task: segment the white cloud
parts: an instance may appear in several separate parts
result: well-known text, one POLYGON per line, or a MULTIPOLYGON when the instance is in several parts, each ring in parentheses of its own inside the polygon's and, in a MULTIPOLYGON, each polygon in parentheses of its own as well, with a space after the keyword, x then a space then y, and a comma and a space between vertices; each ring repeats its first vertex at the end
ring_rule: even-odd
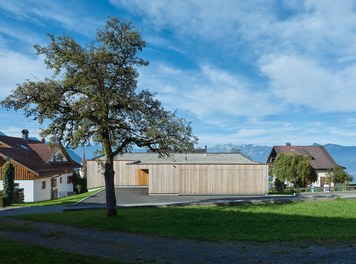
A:
POLYGON ((326 68, 307 58, 298 57, 289 55, 276 55, 274 56, 266 56, 261 61, 261 71, 270 79, 271 91, 274 95, 291 104, 296 105, 301 105, 318 111, 325 112, 354 111, 354 99, 349 95, 356 92, 355 84, 356 80, 356 65, 352 65, 340 70, 326 68))
POLYGON ((16 88, 16 85, 23 82, 27 79, 34 79, 34 77, 41 78, 48 76, 49 72, 45 67, 41 56, 35 57, 30 57, 10 50, 2 49, 0 52, 0 100, 8 95, 9 95, 10 91, 16 88))
POLYGON ((33 0, 31 1, 0 1, 0 8, 4 10, 18 20, 27 21, 31 23, 36 24, 45 28, 47 27, 47 21, 45 20, 56 22, 60 24, 64 27, 71 30, 85 35, 92 36, 95 31, 97 26, 105 20, 100 21, 96 20, 85 13, 85 6, 82 6, 78 1, 71 3, 72 2, 52 1, 43 1, 33 0))
POLYGON ((247 117, 249 118, 260 117, 281 111, 281 106, 272 106, 270 95, 266 92, 257 90, 250 83, 239 76, 210 65, 201 65, 199 69, 195 71, 191 70, 181 70, 165 64, 158 64, 152 63, 151 67, 147 70, 141 72, 141 76, 139 82, 140 87, 152 89, 158 93, 157 97, 162 101, 164 105, 168 105, 170 109, 178 109, 184 111, 188 111, 200 119, 206 122, 213 122, 218 119, 220 122, 228 117, 230 119, 236 117, 247 117))

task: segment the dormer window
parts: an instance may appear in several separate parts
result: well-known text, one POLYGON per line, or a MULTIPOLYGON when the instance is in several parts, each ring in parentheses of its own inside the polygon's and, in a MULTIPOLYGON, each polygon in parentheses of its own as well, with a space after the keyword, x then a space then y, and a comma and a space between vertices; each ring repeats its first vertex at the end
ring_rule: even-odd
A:
POLYGON ((59 161, 59 162, 63 161, 63 157, 62 153, 58 153, 54 156, 53 160, 55 161, 59 161))

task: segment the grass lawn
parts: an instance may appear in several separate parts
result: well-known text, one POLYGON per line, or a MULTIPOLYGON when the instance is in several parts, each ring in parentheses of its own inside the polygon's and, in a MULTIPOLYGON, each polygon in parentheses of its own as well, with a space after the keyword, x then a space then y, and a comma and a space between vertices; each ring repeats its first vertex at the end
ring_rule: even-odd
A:
POLYGON ((49 249, 42 247, 16 241, 9 240, 0 238, 0 254, 1 258, 0 262, 3 264, 24 263, 34 263, 38 264, 57 263, 61 263, 74 264, 81 263, 85 264, 88 263, 92 264, 97 263, 119 263, 106 258, 87 256, 65 252, 57 250, 49 249))
POLYGON ((337 199, 326 201, 314 201, 277 204, 266 204, 200 207, 196 206, 186 207, 146 208, 120 208, 118 217, 112 219, 106 217, 105 210, 74 211, 56 214, 26 215, 19 217, 31 220, 63 223, 85 228, 123 231, 172 237, 219 241, 231 240, 246 241, 280 241, 347 242, 354 243, 356 239, 356 200, 349 200, 337 199))
POLYGON ((69 205, 74 204, 79 201, 90 196, 91 195, 101 190, 100 188, 100 190, 96 190, 84 193, 65 197, 52 200, 43 201, 39 202, 35 202, 19 203, 12 204, 12 206, 18 206, 16 207, 22 206, 20 207, 27 206, 38 206, 57 205, 69 205))

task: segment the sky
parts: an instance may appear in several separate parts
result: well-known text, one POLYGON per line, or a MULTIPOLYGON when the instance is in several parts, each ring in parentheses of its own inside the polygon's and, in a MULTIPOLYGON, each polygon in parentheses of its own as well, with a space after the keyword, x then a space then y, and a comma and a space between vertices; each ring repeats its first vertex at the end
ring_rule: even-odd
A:
MULTIPOLYGON (((194 134, 199 138, 198 146, 224 144, 284 145, 287 141, 297 145, 325 144, 330 143, 352 146, 356 146, 356 0, 246 0, 242 1, 230 0, 151 0, 107 0, 97 1, 75 0, 0 0, 0 100, 4 99, 17 85, 29 79, 41 79, 52 74, 44 67, 43 58, 35 54, 33 44, 49 45, 48 33, 59 36, 64 34, 74 38, 83 45, 94 40, 96 29, 104 27, 106 18, 116 16, 121 20, 132 21, 134 25, 142 30, 142 36, 148 45, 139 56, 149 61, 149 67, 139 68, 138 88, 151 90, 165 107, 191 122, 194 134)), ((41 126, 35 121, 26 119, 20 111, 16 112, 0 108, 0 131, 9 136, 21 136, 21 130, 25 128, 30 131, 30 136, 39 137, 41 126)))

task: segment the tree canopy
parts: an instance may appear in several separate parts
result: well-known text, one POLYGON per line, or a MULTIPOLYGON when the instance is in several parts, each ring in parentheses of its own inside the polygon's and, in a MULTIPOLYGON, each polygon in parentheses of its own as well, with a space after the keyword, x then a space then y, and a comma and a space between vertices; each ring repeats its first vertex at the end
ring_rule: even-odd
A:
POLYGON ((310 157, 291 153, 278 153, 275 160, 273 163, 271 173, 274 176, 278 179, 284 182, 287 181, 294 184, 295 186, 302 187, 306 186, 306 184, 314 182, 317 180, 317 176, 315 172, 310 163, 310 157))
POLYGON ((330 181, 334 183, 335 185, 338 184, 345 184, 350 183, 353 179, 353 177, 345 171, 343 167, 339 166, 335 166, 335 167, 329 170, 327 174, 328 181, 330 181))
POLYGON ((141 30, 137 29, 132 23, 120 20, 115 17, 108 19, 104 29, 98 29, 95 41, 87 45, 81 45, 72 38, 65 35, 56 37, 49 33, 50 44, 46 46, 34 45, 38 55, 44 55, 46 67, 54 71, 53 77, 32 81, 28 80, 17 86, 7 98, 0 102, 5 108, 18 110, 22 108, 26 117, 30 117, 42 124, 45 120, 49 121, 47 128, 42 131, 42 136, 50 136, 51 143, 60 143, 73 148, 92 142, 101 144, 106 158, 104 171, 105 179, 108 216, 117 216, 114 182, 113 160, 116 155, 130 151, 134 146, 146 147, 163 155, 168 155, 172 150, 191 149, 198 140, 193 134, 190 124, 185 119, 177 117, 176 112, 167 111, 148 89, 138 90, 137 85, 137 67, 147 66, 149 62, 138 56, 138 52, 142 51, 146 44, 141 37, 141 30))

